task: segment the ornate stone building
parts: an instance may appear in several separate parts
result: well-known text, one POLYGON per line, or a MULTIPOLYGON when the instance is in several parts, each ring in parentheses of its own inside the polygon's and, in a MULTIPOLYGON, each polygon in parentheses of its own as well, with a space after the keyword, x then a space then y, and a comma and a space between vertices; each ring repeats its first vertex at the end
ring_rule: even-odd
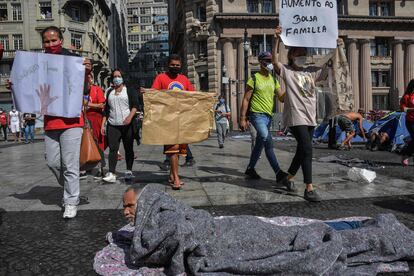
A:
POLYGON ((94 74, 96 82, 101 84, 105 83, 104 79, 109 75, 109 62, 108 19, 111 14, 111 0, 68 0, 64 1, 30 0, 18 0, 12 1, 0 0, 0 41, 4 46, 5 50, 3 59, 0 63, 0 74, 1 78, 0 87, 0 102, 9 110, 11 102, 11 96, 9 91, 5 89, 4 83, 9 76, 16 50, 42 51, 42 43, 40 34, 43 29, 48 26, 54 25, 58 27, 62 30, 64 37, 64 47, 69 49, 85 57, 92 58, 94 65, 94 74))
MULTIPOLYGON (((258 70, 257 56, 260 51, 272 49, 274 28, 278 23, 278 14, 279 0, 170 0, 170 48, 184 55, 186 59, 188 75, 198 89, 225 94, 230 102, 233 111, 239 109, 245 85, 245 67, 248 75, 258 70)), ((355 97, 355 109, 361 108, 367 111, 374 109, 392 110, 398 107, 399 97, 404 93, 404 89, 409 80, 414 77, 414 1, 400 0, 368 0, 364 1, 338 0, 339 28, 339 36, 345 40, 355 97)), ((237 112, 233 112, 233 124, 237 123, 237 112)), ((315 49, 314 54, 323 53, 323 49, 315 49)), ((281 51, 286 51, 282 44, 281 51)))

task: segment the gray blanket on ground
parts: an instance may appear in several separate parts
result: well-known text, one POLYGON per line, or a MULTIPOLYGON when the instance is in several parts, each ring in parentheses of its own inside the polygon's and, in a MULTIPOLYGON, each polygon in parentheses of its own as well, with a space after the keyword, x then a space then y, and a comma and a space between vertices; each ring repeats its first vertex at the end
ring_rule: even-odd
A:
POLYGON ((135 266, 164 267, 166 275, 177 275, 185 272, 194 275, 258 274, 267 275, 277 274, 290 275, 375 275, 378 267, 383 262, 391 262, 404 259, 414 260, 414 232, 398 222, 393 214, 380 215, 375 219, 368 222, 361 228, 352 230, 336 231, 325 224, 320 222, 298 226, 278 226, 272 225, 252 216, 245 216, 214 218, 206 211, 194 209, 152 186, 147 186, 141 193, 137 202, 136 225, 131 248, 131 261, 135 266))

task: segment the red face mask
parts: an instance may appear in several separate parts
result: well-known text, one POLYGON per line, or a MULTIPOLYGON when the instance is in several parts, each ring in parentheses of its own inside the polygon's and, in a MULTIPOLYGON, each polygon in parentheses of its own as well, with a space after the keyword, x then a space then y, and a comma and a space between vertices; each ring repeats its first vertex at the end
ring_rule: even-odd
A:
POLYGON ((45 52, 51 54, 57 54, 61 53, 62 47, 62 42, 59 42, 58 44, 46 47, 45 48, 45 52))

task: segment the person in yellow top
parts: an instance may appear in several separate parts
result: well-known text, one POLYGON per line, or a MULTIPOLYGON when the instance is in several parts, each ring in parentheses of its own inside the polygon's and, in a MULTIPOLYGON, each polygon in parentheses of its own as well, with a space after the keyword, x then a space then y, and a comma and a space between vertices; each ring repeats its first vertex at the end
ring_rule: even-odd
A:
POLYGON ((240 126, 243 132, 247 129, 251 123, 257 132, 256 142, 250 157, 250 161, 245 173, 249 178, 257 179, 261 178, 254 169, 264 147, 266 156, 270 164, 276 175, 276 181, 277 185, 283 185, 290 191, 296 191, 294 183, 287 180, 288 174, 281 170, 274 152, 272 136, 270 130, 272 119, 275 97, 278 97, 281 102, 284 98, 284 93, 281 91, 279 82, 272 76, 271 72, 273 71, 272 56, 270 52, 261 52, 258 57, 260 65, 260 71, 252 76, 248 81, 242 104, 240 115, 240 126))

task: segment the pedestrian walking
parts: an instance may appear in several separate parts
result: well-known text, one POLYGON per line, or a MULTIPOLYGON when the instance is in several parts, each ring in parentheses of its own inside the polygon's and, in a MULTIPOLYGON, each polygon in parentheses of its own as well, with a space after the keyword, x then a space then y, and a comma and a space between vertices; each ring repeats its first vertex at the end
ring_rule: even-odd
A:
POLYGON ((414 149, 414 79, 411 79, 407 86, 404 94, 402 98, 401 97, 400 107, 402 111, 406 112, 406 127, 411 136, 411 140, 403 151, 402 153, 401 162, 403 166, 408 166, 409 162, 408 163, 408 158, 413 155, 414 149))
MULTIPOLYGON (((79 186, 79 170, 80 148, 82 134, 83 130, 84 120, 83 116, 72 118, 44 115, 45 144, 46 158, 47 164, 64 190, 63 195, 63 205, 64 209, 63 218, 74 218, 77 214, 77 206, 79 202, 80 187, 79 186)), ((46 53, 51 54, 73 56, 78 56, 63 47, 63 34, 60 28, 54 26, 50 26, 41 31, 42 45, 46 53)), ((9 82, 8 87, 12 88, 12 83, 9 82)))
POLYGON ((36 118, 36 114, 30 113, 25 113, 23 114, 24 126, 25 142, 26 144, 29 143, 29 136, 30 138, 30 142, 33 143, 34 143, 34 133, 36 118))
MULTIPOLYGON (((320 201, 321 199, 319 195, 314 188, 312 182, 312 141, 314 129, 316 125, 316 110, 317 104, 315 83, 327 76, 327 65, 325 64, 323 68, 315 67, 305 67, 307 56, 307 49, 303 47, 291 47, 288 52, 288 65, 280 64, 276 53, 273 60, 275 71, 284 81, 286 85, 286 89, 283 116, 283 121, 285 126, 289 127, 290 131, 294 136, 297 142, 296 152, 288 171, 289 175, 288 178, 291 182, 301 166, 306 187, 304 193, 304 198, 309 201, 320 201)), ((278 53, 279 42, 282 29, 279 25, 275 31, 276 38, 274 45, 274 52, 278 53)))
POLYGON ((8 118, 6 113, 1 107, 0 110, 0 126, 2 130, 2 132, 4 136, 4 141, 7 142, 8 140, 7 136, 8 122, 8 118))
POLYGON ((283 185, 290 191, 296 190, 292 182, 288 181, 287 174, 280 167, 274 152, 272 136, 270 131, 270 127, 272 122, 273 109, 275 104, 275 97, 279 98, 282 102, 283 100, 279 82, 272 76, 273 67, 272 62, 272 56, 270 52, 261 52, 258 57, 260 66, 260 71, 252 76, 247 82, 246 91, 243 98, 239 121, 242 131, 246 131, 250 125, 253 125, 257 133, 255 145, 251 154, 249 163, 245 173, 249 178, 257 179, 261 178, 256 171, 255 167, 264 147, 266 156, 276 176, 276 184, 283 185))
POLYGON ((9 126, 11 131, 14 136, 14 142, 21 142, 20 133, 21 128, 20 125, 20 112, 16 110, 17 109, 13 106, 12 105, 12 109, 9 113, 9 126))
POLYGON ((223 96, 220 96, 218 102, 215 107, 215 117, 216 125, 218 140, 219 148, 223 148, 226 135, 227 135, 229 120, 231 113, 230 114, 230 109, 225 100, 223 96))
POLYGON ((133 177, 132 169, 134 160, 134 153, 133 149, 134 133, 132 124, 135 120, 136 113, 138 109, 138 96, 135 91, 126 87, 124 83, 123 73, 118 68, 112 71, 111 77, 114 87, 107 92, 103 118, 101 125, 101 131, 102 135, 106 135, 109 148, 109 155, 108 160, 109 166, 109 170, 103 178, 104 181, 112 183, 116 182, 116 167, 118 160, 118 152, 121 140, 123 144, 125 152, 126 170, 124 173, 124 177, 125 181, 131 181, 133 177))
POLYGON ((92 68, 92 64, 90 60, 85 61, 85 68, 87 76, 87 83, 86 92, 88 95, 88 100, 86 104, 86 115, 91 127, 94 138, 97 143, 102 156, 101 166, 95 178, 96 179, 101 179, 104 175, 105 160, 104 156, 104 152, 106 148, 106 141, 105 137, 101 132, 103 116, 103 112, 106 101, 103 90, 99 86, 94 84, 93 77, 91 73, 92 68))
MULTIPOLYGON (((177 90, 194 91, 194 88, 187 77, 181 74, 182 60, 180 56, 175 54, 171 54, 168 60, 168 72, 157 75, 152 85, 152 88, 158 90, 177 90)), ((175 145, 164 145, 164 152, 169 160, 170 164, 170 171, 169 182, 173 189, 180 189, 184 183, 180 180, 178 173, 179 155, 184 156, 190 154, 192 155, 189 149, 187 144, 175 145)), ((192 165, 194 161, 193 158, 189 160, 192 161, 192 165)))

